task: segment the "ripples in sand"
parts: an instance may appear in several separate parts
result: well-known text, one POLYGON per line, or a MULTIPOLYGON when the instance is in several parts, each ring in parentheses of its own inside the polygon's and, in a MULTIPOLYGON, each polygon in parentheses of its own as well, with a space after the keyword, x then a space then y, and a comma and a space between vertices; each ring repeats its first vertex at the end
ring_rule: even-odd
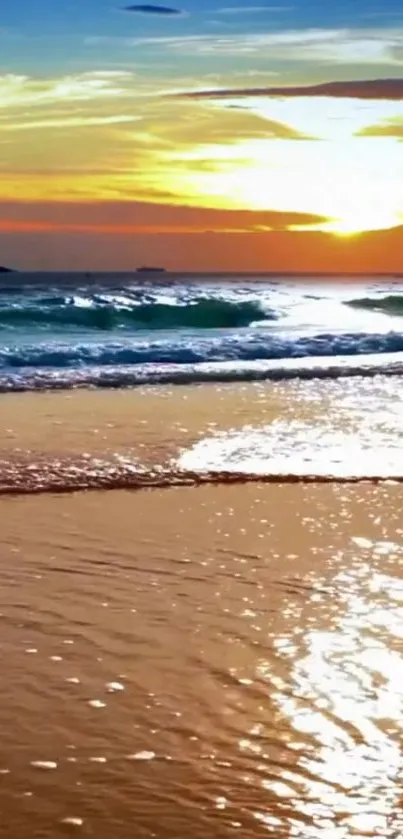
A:
POLYGON ((399 486, 250 486, 206 487, 146 493, 83 494, 64 499, 55 497, 3 499, 1 584, 2 747, 0 797, 2 814, 1 837, 61 837, 67 829, 101 837, 188 837, 273 836, 291 839, 377 839, 401 835, 403 665, 402 660, 403 617, 401 490, 399 486))

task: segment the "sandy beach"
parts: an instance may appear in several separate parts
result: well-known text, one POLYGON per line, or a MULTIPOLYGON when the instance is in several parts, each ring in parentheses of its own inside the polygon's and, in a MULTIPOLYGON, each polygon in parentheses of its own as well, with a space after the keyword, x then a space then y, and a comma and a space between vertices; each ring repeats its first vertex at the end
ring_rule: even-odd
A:
POLYGON ((403 839, 403 7, 396 0, 292 3, 201 0, 59 3, 3 0, 0 17, 0 839, 403 839))
MULTIPOLYGON (((293 436, 296 421, 314 429, 322 457, 330 456, 326 431, 353 435, 358 423, 364 443, 367 426, 351 411, 350 398, 358 383, 294 383, 104 392, 9 395, 2 403, 1 478, 29 490, 37 480, 43 494, 0 498, 2 557, 0 572, 3 688, 0 704, 2 751, 0 763, 0 837, 26 836, 57 837, 72 831, 84 836, 129 837, 169 839, 271 835, 291 839, 343 839, 400 835, 402 665, 401 660, 403 531, 401 525, 402 489, 397 483, 327 484, 304 483, 263 485, 258 476, 242 485, 176 486, 133 491, 52 493, 52 480, 71 481, 71 463, 95 472, 94 485, 117 456, 155 472, 159 464, 196 462, 200 456, 224 458, 236 469, 266 441, 266 456, 275 459, 270 434, 271 427, 298 469, 298 436, 293 436), (292 434, 284 438, 281 422, 292 434)), ((380 399, 381 382, 360 382, 363 411, 380 399)), ((375 412, 368 427, 376 434, 375 412)))
POLYGON ((343 837, 401 835, 401 662, 403 533, 401 527, 401 491, 399 487, 257 486, 178 488, 131 493, 81 493, 67 497, 44 496, 1 500, 2 525, 1 604, 3 690, 0 705, 2 748, 0 767, 1 837, 33 836, 57 837, 72 829, 82 836, 117 837, 150 837, 216 836, 343 837))

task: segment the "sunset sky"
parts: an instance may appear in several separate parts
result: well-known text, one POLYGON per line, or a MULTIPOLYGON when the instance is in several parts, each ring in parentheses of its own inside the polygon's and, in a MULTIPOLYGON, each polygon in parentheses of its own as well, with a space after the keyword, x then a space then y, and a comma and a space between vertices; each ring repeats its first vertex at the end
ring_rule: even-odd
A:
POLYGON ((403 9, 401 0, 301 0, 267 3, 256 0, 185 0, 178 5, 121 5, 113 0, 36 0, 14 0, 0 9, 0 263, 27 270, 129 270, 141 263, 162 264, 173 270, 403 272, 403 9))

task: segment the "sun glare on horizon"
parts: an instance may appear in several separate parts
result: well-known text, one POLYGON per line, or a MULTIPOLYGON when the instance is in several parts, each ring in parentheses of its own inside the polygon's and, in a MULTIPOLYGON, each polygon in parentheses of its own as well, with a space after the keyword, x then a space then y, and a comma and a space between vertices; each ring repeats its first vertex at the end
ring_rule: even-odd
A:
POLYGON ((388 230, 399 226, 402 222, 402 218, 395 214, 389 215, 370 211, 359 213, 355 216, 342 218, 338 218, 322 224, 299 227, 301 229, 319 230, 326 233, 332 234, 338 237, 352 237, 373 231, 388 230))
MULTIPOLYGON (((93 260, 93 236, 109 233, 102 246, 108 259, 114 248, 120 261, 130 264, 149 250, 152 233, 161 263, 205 265, 205 257, 199 234, 214 234, 217 264, 235 268, 248 252, 254 258, 251 236, 260 232, 269 239, 258 259, 261 267, 300 266, 294 251, 283 251, 281 230, 301 249, 305 265, 333 267, 336 250, 344 261, 364 269, 363 252, 372 267, 374 248, 361 234, 397 228, 391 255, 376 251, 380 266, 392 264, 400 272, 403 249, 403 80, 397 52, 403 41, 403 25, 351 14, 343 30, 337 4, 322 4, 320 14, 330 19, 325 27, 313 0, 291 6, 251 6, 239 0, 222 9, 217 0, 185 0, 185 9, 135 3, 135 14, 119 15, 97 34, 84 38, 79 26, 75 34, 76 53, 62 27, 57 50, 48 51, 50 35, 44 25, 40 51, 36 41, 14 44, 12 28, 0 27, 3 69, 0 73, 0 235, 3 239, 1 261, 19 264, 25 240, 31 235, 27 249, 52 265, 67 264, 79 245, 84 262, 93 260), (228 234, 239 233, 238 254, 228 246, 228 234), (349 245, 335 245, 334 238, 352 239, 349 245)), ((88 0, 88 32, 93 32, 95 0, 88 0)), ((44 0, 49 12, 55 27, 59 17, 58 7, 44 0)), ((105 21, 114 10, 105 7, 105 21)), ((384 0, 394 7, 398 0, 384 0)))
POLYGON ((180 178, 185 190, 196 196, 201 205, 253 211, 312 214, 313 224, 293 225, 294 230, 316 230, 342 237, 396 227, 402 224, 403 194, 395 173, 403 172, 399 144, 388 144, 388 155, 383 158, 375 155, 376 147, 368 148, 367 140, 353 139, 342 148, 331 142, 279 140, 275 142, 264 140, 248 140, 226 146, 198 146, 182 158, 180 178))
MULTIPOLYGON (((241 99, 228 102, 193 103, 195 120, 202 106, 202 119, 208 114, 216 127, 217 138, 211 143, 208 133, 193 140, 192 146, 179 155, 174 152, 172 158, 178 169, 175 177, 177 186, 181 184, 204 205, 263 212, 297 213, 312 215, 312 224, 292 225, 293 230, 315 230, 341 237, 353 237, 358 234, 397 227, 402 224, 403 198, 403 159, 397 118, 401 105, 391 101, 338 99, 325 98, 320 100, 268 98, 261 96, 246 101, 241 99), (227 130, 230 124, 234 130, 234 136, 220 137, 219 127, 221 118, 227 130), (382 136, 375 130, 377 125, 389 127, 390 134, 382 136), (367 126, 375 126, 373 135, 367 126)), ((169 177, 169 188, 175 187, 175 180, 169 177)))

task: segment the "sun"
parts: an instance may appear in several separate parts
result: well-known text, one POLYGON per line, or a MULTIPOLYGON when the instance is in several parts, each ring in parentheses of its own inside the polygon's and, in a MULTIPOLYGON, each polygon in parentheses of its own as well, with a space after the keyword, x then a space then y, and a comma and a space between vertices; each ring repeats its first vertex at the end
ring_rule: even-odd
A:
POLYGON ((368 157, 370 147, 363 141, 357 152, 355 142, 318 144, 313 141, 301 142, 282 140, 271 141, 254 139, 230 144, 221 144, 197 147, 184 157, 181 151, 181 165, 186 164, 181 174, 181 183, 186 186, 187 192, 204 204, 259 212, 270 211, 311 215, 315 223, 289 226, 291 230, 305 230, 328 233, 336 237, 348 238, 375 231, 391 229, 402 224, 402 198, 395 171, 384 171, 384 161, 392 158, 394 169, 398 171, 392 151, 388 148, 388 157, 368 157))
POLYGON ((319 225, 315 225, 315 229, 334 234, 339 237, 352 237, 378 230, 385 230, 394 228, 401 224, 401 218, 398 214, 385 212, 383 208, 378 210, 370 208, 358 208, 354 215, 337 218, 319 225))

